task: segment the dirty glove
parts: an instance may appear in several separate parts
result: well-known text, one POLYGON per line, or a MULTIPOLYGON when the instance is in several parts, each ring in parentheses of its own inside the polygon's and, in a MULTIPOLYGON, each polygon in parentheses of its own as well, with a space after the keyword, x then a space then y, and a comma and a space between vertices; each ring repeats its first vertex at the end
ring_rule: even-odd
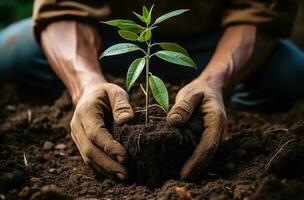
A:
POLYGON ((85 163, 94 168, 98 172, 110 177, 117 177, 122 180, 128 179, 128 173, 126 169, 123 165, 126 161, 127 157, 126 151, 121 144, 116 141, 108 131, 105 125, 105 120, 112 116, 117 124, 122 124, 133 118, 134 114, 129 102, 127 93, 123 89, 116 85, 108 83, 102 83, 96 85, 83 93, 76 107, 71 123, 71 134, 73 139, 76 144, 85 163))
POLYGON ((167 115, 167 121, 170 125, 177 126, 182 126, 189 120, 194 110, 198 110, 203 118, 202 122, 204 123, 205 129, 202 134, 200 142, 192 155, 184 165, 180 173, 181 178, 187 180, 191 180, 200 175, 202 171, 206 168, 211 161, 217 149, 222 137, 222 134, 226 118, 226 115, 223 102, 223 98, 220 90, 213 88, 205 81, 196 79, 184 87, 177 93, 175 104, 167 115))

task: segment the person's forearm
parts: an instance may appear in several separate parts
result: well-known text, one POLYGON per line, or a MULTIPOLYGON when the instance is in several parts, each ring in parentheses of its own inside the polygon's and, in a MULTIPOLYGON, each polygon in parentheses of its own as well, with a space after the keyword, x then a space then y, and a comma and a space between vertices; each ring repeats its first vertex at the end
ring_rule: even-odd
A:
POLYGON ((219 42, 216 50, 208 65, 198 78, 204 80, 208 82, 214 87, 226 92, 232 88, 233 86, 250 73, 258 68, 262 63, 265 59, 273 47, 274 41, 273 39, 269 39, 266 41, 266 36, 257 31, 256 25, 238 25, 227 28, 219 42))
POLYGON ((92 26, 73 21, 59 21, 48 25, 41 35, 43 49, 51 66, 55 72, 64 83, 68 90, 72 98, 74 104, 77 104, 84 90, 91 85, 106 81, 103 75, 102 75, 98 60, 98 51, 100 47, 100 37, 96 30, 92 26))

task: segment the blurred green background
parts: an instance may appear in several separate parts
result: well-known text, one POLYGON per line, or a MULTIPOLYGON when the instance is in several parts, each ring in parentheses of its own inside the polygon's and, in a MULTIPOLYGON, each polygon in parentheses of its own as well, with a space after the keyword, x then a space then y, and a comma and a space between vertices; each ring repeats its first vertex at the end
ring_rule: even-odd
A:
POLYGON ((0 28, 1 28, 11 23, 12 22, 28 17, 32 15, 32 8, 33 0, 0 0, 0 28))

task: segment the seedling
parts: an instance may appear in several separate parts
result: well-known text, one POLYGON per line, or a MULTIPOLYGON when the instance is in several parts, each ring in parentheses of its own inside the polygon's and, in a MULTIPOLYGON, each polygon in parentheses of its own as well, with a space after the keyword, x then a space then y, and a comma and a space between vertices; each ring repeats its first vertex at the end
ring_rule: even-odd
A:
POLYGON ((110 47, 103 52, 100 58, 136 51, 141 51, 144 55, 143 57, 135 59, 131 64, 128 70, 126 78, 126 89, 129 91, 145 68, 145 89, 141 84, 140 86, 145 96, 145 123, 147 124, 149 120, 149 110, 150 106, 149 101, 149 97, 150 89, 155 100, 166 113, 169 109, 169 97, 167 89, 164 83, 161 79, 150 72, 150 59, 154 56, 171 63, 196 69, 197 67, 193 60, 189 56, 188 52, 184 48, 177 44, 169 42, 152 43, 152 31, 157 28, 158 24, 173 17, 180 15, 190 10, 187 9, 181 9, 170 12, 159 17, 151 24, 151 18, 153 6, 148 10, 145 5, 143 7, 142 15, 134 12, 135 16, 145 25, 141 25, 131 20, 118 19, 102 22, 102 23, 119 28, 118 33, 123 39, 130 41, 142 43, 146 44, 146 50, 144 50, 138 45, 130 43, 122 43, 116 44, 110 47), (152 53, 152 47, 159 46, 162 50, 152 53))

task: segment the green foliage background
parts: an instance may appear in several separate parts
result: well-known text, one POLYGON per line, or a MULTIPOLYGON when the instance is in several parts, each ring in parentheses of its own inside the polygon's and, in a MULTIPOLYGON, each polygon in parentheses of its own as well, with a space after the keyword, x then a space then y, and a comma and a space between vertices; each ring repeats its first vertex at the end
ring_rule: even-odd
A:
POLYGON ((29 17, 32 15, 32 10, 33 0, 0 0, 0 28, 2 28, 7 25, 15 21, 17 21, 24 18, 29 17))

